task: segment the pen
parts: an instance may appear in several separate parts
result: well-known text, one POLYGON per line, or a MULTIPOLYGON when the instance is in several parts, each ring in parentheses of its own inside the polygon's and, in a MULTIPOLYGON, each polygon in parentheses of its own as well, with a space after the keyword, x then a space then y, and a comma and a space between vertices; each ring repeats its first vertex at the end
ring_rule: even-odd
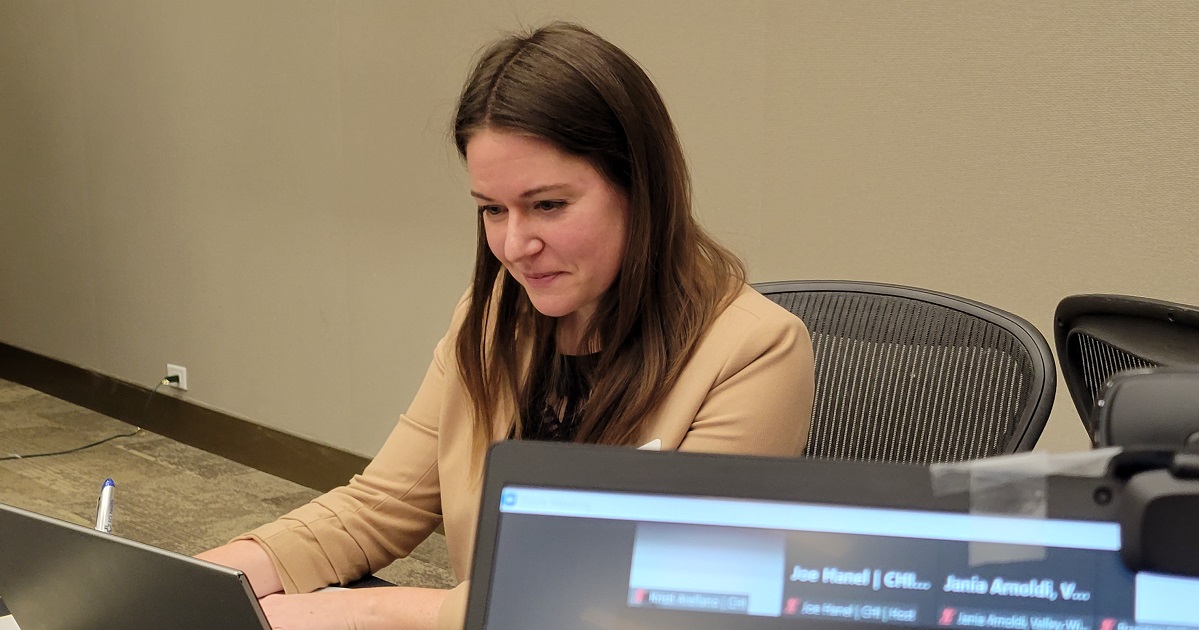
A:
POLYGON ((115 485, 112 479, 106 479, 102 487, 98 503, 95 529, 107 533, 111 533, 112 529, 112 519, 113 497, 115 485))

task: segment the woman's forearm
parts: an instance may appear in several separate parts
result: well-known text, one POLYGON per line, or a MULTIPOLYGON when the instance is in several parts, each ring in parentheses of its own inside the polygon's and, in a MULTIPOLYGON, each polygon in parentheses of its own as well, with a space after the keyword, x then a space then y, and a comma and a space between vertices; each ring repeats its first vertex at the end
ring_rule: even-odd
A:
POLYGON ((357 589, 349 593, 360 598, 359 610, 364 611, 359 619, 362 630, 392 630, 399 628, 410 630, 432 630, 436 627, 439 611, 448 591, 439 589, 403 587, 384 587, 378 588, 357 589))

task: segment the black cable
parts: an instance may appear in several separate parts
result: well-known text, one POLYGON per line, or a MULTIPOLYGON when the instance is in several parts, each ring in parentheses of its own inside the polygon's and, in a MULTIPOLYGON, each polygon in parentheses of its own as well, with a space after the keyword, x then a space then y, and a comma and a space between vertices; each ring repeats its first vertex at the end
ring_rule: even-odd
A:
POLYGON ((116 435, 82 446, 66 450, 42 453, 24 455, 18 454, 12 454, 4 456, 0 456, 0 461, 13 460, 19 460, 69 454, 100 445, 112 440, 125 437, 131 437, 139 433, 142 429, 138 428, 135 431, 125 434, 116 435))
MULTIPOLYGON (((68 454, 77 452, 103 444, 116 439, 135 436, 143 430, 136 426, 134 431, 129 433, 114 435, 89 444, 70 449, 58 451, 24 455, 20 454, 11 454, 0 457, 0 461, 28 459, 68 454)), ((153 397, 161 386, 173 382, 178 382, 178 376, 170 376, 161 380, 149 394, 143 410, 141 425, 147 419, 149 406, 153 397)))

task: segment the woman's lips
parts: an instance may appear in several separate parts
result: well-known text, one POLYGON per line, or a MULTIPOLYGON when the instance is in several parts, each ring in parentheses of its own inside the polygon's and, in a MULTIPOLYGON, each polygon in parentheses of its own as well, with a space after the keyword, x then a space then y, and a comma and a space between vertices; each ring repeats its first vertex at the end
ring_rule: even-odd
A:
POLYGON ((550 286, 556 279, 562 275, 562 272, 549 272, 547 273, 528 273, 524 274, 525 279, 529 286, 539 288, 544 288, 550 286))

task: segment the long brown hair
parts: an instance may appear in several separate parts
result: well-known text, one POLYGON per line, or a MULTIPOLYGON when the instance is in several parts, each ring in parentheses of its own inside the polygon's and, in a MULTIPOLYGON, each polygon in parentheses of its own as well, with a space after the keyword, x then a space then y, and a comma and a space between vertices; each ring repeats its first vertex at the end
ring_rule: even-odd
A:
MULTIPOLYGON (((747 275, 739 258, 712 239, 692 217, 690 177, 678 137, 660 94, 642 68, 622 50, 581 26, 555 23, 528 33, 509 36, 485 49, 461 92, 454 123, 454 140, 464 160, 468 141, 483 129, 525 134, 547 140, 564 152, 584 158, 626 194, 628 200, 627 237, 619 275, 601 299, 583 337, 583 347, 598 352, 575 441, 628 446, 640 438, 640 424, 672 388, 710 323, 736 294, 747 275)), ((496 418, 497 412, 506 401, 517 410, 529 409, 545 386, 562 378, 554 334, 555 320, 536 312, 523 289, 490 251, 480 216, 475 268, 467 316, 456 342, 458 368, 472 400, 478 447, 487 444, 501 426, 513 420, 517 437, 526 418, 496 418)))

